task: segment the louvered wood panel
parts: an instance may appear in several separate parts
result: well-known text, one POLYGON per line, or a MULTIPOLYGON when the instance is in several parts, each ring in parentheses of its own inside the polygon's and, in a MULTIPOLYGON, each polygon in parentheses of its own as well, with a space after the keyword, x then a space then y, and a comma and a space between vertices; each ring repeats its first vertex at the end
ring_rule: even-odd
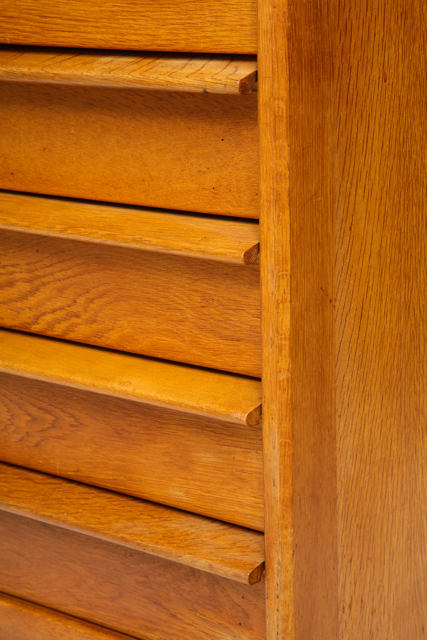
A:
POLYGON ((214 216, 206 216, 127 206, 121 206, 61 198, 34 196, 0 190, 0 229, 27 231, 32 233, 142 249, 150 251, 243 264, 253 264, 257 261, 259 252, 259 224, 255 221, 239 220, 214 216))
POLYGON ((51 609, 39 606, 21 599, 16 598, 0 593, 0 637, 9 640, 132 640, 130 636, 117 633, 79 619, 59 613, 51 609))
POLYGON ((51 524, 142 551, 169 560, 248 584, 254 584, 260 580, 264 569, 264 539, 262 534, 239 527, 233 527, 218 521, 134 498, 7 464, 0 463, 0 509, 6 511, 51 524))
POLYGON ((199 640, 204 637, 213 640, 263 640, 265 636, 265 604, 264 581, 251 585, 246 585, 121 546, 5 512, 0 512, 0 589, 6 592, 139 638, 143 640, 199 640))
POLYGON ((35 45, 113 48, 144 50, 234 53, 257 53, 256 0, 140 0, 124 0, 114 3, 106 3, 101 0, 3 0, 0 7, 0 40, 5 43, 35 45))
POLYGON ((213 95, 84 86, 50 85, 38 83, 0 82, 0 121, 7 123, 0 138, 0 188, 55 195, 251 218, 258 218, 258 147, 256 95, 213 95))
POLYGON ((256 529, 263 529, 262 434, 259 419, 261 385, 256 380, 147 359, 3 330, 0 334, 0 450, 5 461, 126 493, 256 529))
POLYGON ((7 327, 136 353, 256 376, 260 376, 260 307, 259 270, 257 266, 240 266, 207 260, 199 260, 132 249, 3 230, 0 235, 0 252, 2 256, 0 271, 0 325, 7 327))
POLYGON ((252 56, 217 56, 198 54, 186 55, 182 54, 100 51, 7 46, 0 46, 0 78, 19 81, 127 87, 175 91, 183 91, 213 93, 248 94, 254 90, 256 81, 256 58, 252 56))

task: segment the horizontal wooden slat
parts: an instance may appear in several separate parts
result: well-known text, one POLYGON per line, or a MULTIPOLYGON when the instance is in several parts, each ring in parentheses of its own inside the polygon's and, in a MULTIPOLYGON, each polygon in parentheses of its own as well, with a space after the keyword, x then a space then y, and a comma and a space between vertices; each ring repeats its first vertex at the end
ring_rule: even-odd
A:
POLYGON ((258 223, 215 216, 192 215, 153 209, 119 206, 58 198, 26 195, 12 192, 0 191, 0 229, 19 230, 45 235, 75 239, 187 256, 218 260, 240 264, 252 264, 257 261, 259 250, 259 232, 258 223))
POLYGON ((156 91, 0 81, 0 121, 7 122, 0 137, 0 188, 53 195, 250 218, 259 218, 257 110, 256 94, 241 96, 156 91))
POLYGON ((152 0, 124 0, 114 3, 106 3, 102 0, 3 0, 0 6, 0 41, 9 44, 39 45, 168 51, 255 54, 257 45, 256 0, 152 0))
POLYGON ((144 251, 20 232, 1 230, 0 238, 0 326, 13 328, 135 353, 255 376, 260 376, 260 308, 259 269, 257 265, 243 266, 144 251))
POLYGON ((0 589, 5 592, 134 636, 146 640, 199 640, 204 637, 213 640, 263 640, 265 636, 265 597, 263 580, 255 585, 246 585, 115 544, 5 512, 0 512, 0 589))
POLYGON ((0 637, 5 640, 131 640, 131 636, 121 634, 58 612, 48 608, 39 606, 24 600, 0 593, 0 637))
POLYGON ((86 50, 21 47, 10 47, 2 45, 0 49, 0 79, 40 82, 160 89, 172 91, 184 91, 214 93, 247 94, 253 92, 256 81, 256 58, 252 56, 217 56, 198 54, 187 55, 181 54, 118 52, 105 52, 97 50, 86 50))
POLYGON ((110 541, 198 569, 248 584, 254 584, 260 581, 264 567, 264 536, 260 533, 175 509, 59 478, 22 468, 0 463, 0 510, 6 511, 110 541))
POLYGON ((106 350, 94 349, 85 345, 69 343, 0 328, 0 371, 47 380, 54 383, 139 401, 143 403, 254 426, 259 423, 261 407, 261 385, 258 380, 161 361, 106 350))
POLYGON ((4 461, 96 485, 259 530, 263 528, 262 434, 260 426, 247 426, 259 420, 259 381, 111 352, 2 330, 0 334, 0 419, 0 452, 4 461))

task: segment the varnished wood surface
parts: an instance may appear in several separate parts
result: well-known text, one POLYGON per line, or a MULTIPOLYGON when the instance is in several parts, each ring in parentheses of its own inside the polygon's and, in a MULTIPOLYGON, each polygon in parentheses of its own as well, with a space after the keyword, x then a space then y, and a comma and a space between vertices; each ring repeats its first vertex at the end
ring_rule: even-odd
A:
POLYGON ((107 4, 101 0, 3 0, 0 9, 0 42, 11 44, 62 46, 167 51, 256 54, 256 2, 252 0, 178 0, 123 0, 117 4, 107 4))
POLYGON ((31 518, 132 548, 198 569, 248 584, 254 584, 260 581, 264 567, 264 542, 262 534, 150 502, 135 499, 130 497, 22 468, 0 463, 0 510, 31 518))
POLYGON ((0 325, 13 328, 135 353, 255 376, 260 376, 260 299, 258 267, 228 264, 210 260, 201 260, 140 250, 3 230, 0 235, 0 251, 2 258, 0 269, 0 325))
POLYGON ((338 440, 340 603, 340 631, 342 640, 374 639, 381 640, 423 639, 427 633, 427 464, 427 382, 426 275, 427 253, 426 202, 427 80, 423 68, 427 52, 427 19, 425 2, 417 0, 411 3, 363 0, 353 5, 339 1, 337 33, 337 136, 333 146, 337 146, 336 293, 336 318, 335 322, 338 440))
POLYGON ((86 390, 136 400, 145 404, 159 406, 194 414, 198 414, 253 426, 259 423, 261 407, 261 386, 258 380, 166 362, 74 344, 0 328, 0 371, 32 378, 40 378, 53 383, 82 388, 86 390))
POLYGON ((201 415, 169 410, 98 393, 93 393, 35 379, 1 373, 0 378, 0 442, 1 458, 7 462, 99 486, 259 530, 263 529, 262 433, 260 427, 252 427, 201 415))
MULTIPOLYGON (((293 510, 294 539, 293 544, 294 574, 295 640, 318 639, 335 640, 339 632, 338 610, 337 491, 337 443, 336 439, 334 370, 335 360, 333 332, 334 312, 334 179, 335 145, 333 141, 334 129, 334 46, 335 4, 328 1, 320 5, 306 0, 290 4, 288 39, 289 89, 289 143, 290 147, 289 178, 290 258, 291 282, 290 329, 291 383, 293 510)), ((365 638, 358 629, 357 638, 365 638)))
POLYGON ((291 409, 290 299, 290 268, 289 154, 288 69, 288 21, 286 1, 273 2, 262 0, 258 3, 259 99, 260 165, 260 229, 261 251, 262 339, 263 425, 266 578, 267 640, 294 640, 294 560, 292 460, 293 432, 291 409))
POLYGON ((228 218, 191 215, 154 209, 118 206, 83 201, 28 195, 0 190, 0 229, 21 230, 39 234, 142 249, 149 251, 210 259, 241 264, 252 264, 257 261, 259 250, 259 230, 256 222, 228 218))
POLYGON ((6 640, 131 640, 130 636, 121 634, 84 621, 71 616, 64 615, 46 607, 41 607, 27 601, 9 596, 5 594, 0 594, 0 636, 6 640))
POLYGON ((203 638, 215 640, 263 640, 265 634, 264 581, 254 585, 245 585, 151 555, 15 515, 3 512, 0 516, 0 588, 6 592, 145 640, 199 640, 203 638))
POLYGON ((258 146, 256 94, 242 96, 164 92, 127 89, 11 82, 0 82, 0 121, 6 123, 0 138, 0 188, 53 195, 251 218, 258 218, 258 146))
POLYGON ((264 437, 266 566, 268 630, 268 640, 333 640, 338 634, 336 483, 336 445, 334 425, 333 350, 333 143, 333 10, 329 3, 296 2, 264 2, 259 2, 259 81, 261 225, 261 260, 263 339, 263 427, 264 437))
POLYGON ((159 53, 108 52, 86 50, 19 47, 10 47, 2 45, 0 49, 0 78, 21 81, 143 88, 212 93, 247 94, 253 91, 256 81, 256 57, 169 54, 159 53))

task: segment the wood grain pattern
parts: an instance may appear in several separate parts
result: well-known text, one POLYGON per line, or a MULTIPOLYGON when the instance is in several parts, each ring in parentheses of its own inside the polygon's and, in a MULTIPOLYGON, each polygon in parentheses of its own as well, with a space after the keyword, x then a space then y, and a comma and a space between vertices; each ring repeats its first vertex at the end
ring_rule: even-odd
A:
POLYGON ((333 34, 334 16, 329 3, 297 2, 259 2, 259 98, 261 177, 261 260, 263 339, 263 420, 265 481, 268 640, 332 639, 337 637, 338 600, 337 596, 336 445, 334 422, 333 281, 334 148, 331 142, 333 135, 333 34))
POLYGON ((337 489, 337 448, 335 414, 334 345, 334 224, 335 204, 334 181, 335 146, 333 140, 335 123, 334 104, 334 90, 335 3, 303 1, 289 4, 289 143, 290 147, 289 188, 291 284, 290 348, 291 362, 291 403, 293 442, 292 472, 293 490, 295 634, 296 640, 317 639, 334 640, 339 633, 338 610, 337 489))
POLYGON ((9 123, 0 136, 0 188, 53 195, 251 218, 258 218, 258 148, 256 94, 241 96, 166 92, 111 88, 11 82, 0 82, 0 121, 9 123))
POLYGON ((61 49, 7 46, 2 45, 0 49, 0 78, 21 81, 127 87, 175 91, 236 94, 247 94, 253 92, 256 82, 256 57, 227 56, 168 54, 159 53, 155 54, 126 52, 61 49))
POLYGON ((248 584, 254 584, 260 581, 264 567, 264 542, 262 534, 239 527, 231 527, 227 524, 150 502, 144 501, 21 468, 0 463, 0 510, 17 514, 132 548, 198 569, 248 584))
POLYGON ((256 2, 252 0, 178 0, 122 0, 118 3, 107 4, 100 0, 3 0, 0 10, 0 40, 4 43, 13 44, 106 48, 142 50, 256 54, 256 2))
POLYGON ((2 542, 0 553, 0 588, 6 592, 90 621, 145 640, 199 640, 203 638, 215 640, 264 640, 265 630, 264 584, 245 585, 154 556, 4 512, 0 516, 0 535, 2 542))
POLYGON ((121 634, 55 611, 29 602, 0 593, 0 631, 1 637, 10 640, 131 640, 130 636, 121 634))
POLYGON ((0 235, 0 252, 2 256, 0 271, 0 322, 2 326, 116 349, 254 376, 260 376, 260 309, 259 270, 256 265, 242 266, 125 248, 3 230, 0 235))
POLYGON ((262 431, 258 428, 163 408, 14 375, 1 374, 0 379, 0 450, 5 461, 154 501, 258 530, 263 530, 262 431))
POLYGON ((427 637, 427 464, 427 388, 426 275, 427 253, 426 202, 427 79, 423 68, 427 52, 427 19, 425 2, 415 0, 411 3, 362 0, 352 6, 339 1, 337 33, 337 113, 339 125, 336 137, 337 152, 336 291, 337 302, 335 328, 339 467, 340 621, 341 639, 407 640, 427 637))
POLYGON ((152 251, 243 264, 252 264, 257 261, 259 252, 259 230, 256 221, 233 220, 229 218, 201 216, 142 208, 118 206, 50 197, 32 196, 10 192, 0 191, 0 229, 20 230, 39 234, 142 249, 152 251))
POLYGON ((259 422, 261 410, 261 386, 259 381, 218 372, 211 371, 114 352, 11 331, 0 328, 0 371, 45 380, 50 382, 138 401, 142 403, 254 426, 259 422))
POLYGON ((290 268, 289 153, 288 28, 288 4, 285 0, 277 2, 261 0, 258 4, 258 36, 260 163, 260 234, 261 256, 262 334, 263 426, 264 491, 265 501, 265 538, 267 633, 268 640, 294 640, 294 553, 292 465, 293 430, 291 410, 290 299, 290 268))

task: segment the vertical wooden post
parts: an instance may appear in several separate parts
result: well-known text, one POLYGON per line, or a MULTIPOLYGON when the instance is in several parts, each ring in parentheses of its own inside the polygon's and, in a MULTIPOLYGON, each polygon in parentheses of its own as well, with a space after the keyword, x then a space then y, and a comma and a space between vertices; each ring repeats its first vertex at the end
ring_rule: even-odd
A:
POLYGON ((289 121, 287 0, 259 0, 258 37, 259 120, 260 132, 260 199, 262 310, 264 467, 265 485, 266 572, 267 592, 267 640, 290 640, 294 638, 294 599, 293 595, 294 573, 293 555, 292 476, 291 362, 290 355, 290 226, 289 203, 289 121))
POLYGON ((258 53, 260 145, 262 322, 263 326, 263 415, 265 482, 267 613, 268 640, 333 640, 338 635, 336 442, 334 401, 333 286, 334 243, 333 228, 334 200, 334 0, 259 0, 259 37, 258 53))

